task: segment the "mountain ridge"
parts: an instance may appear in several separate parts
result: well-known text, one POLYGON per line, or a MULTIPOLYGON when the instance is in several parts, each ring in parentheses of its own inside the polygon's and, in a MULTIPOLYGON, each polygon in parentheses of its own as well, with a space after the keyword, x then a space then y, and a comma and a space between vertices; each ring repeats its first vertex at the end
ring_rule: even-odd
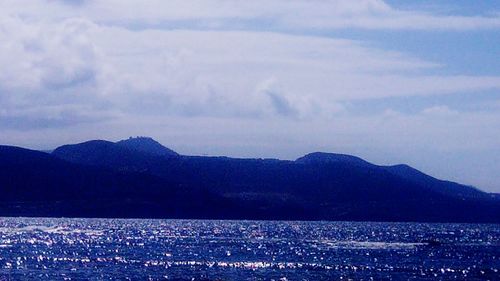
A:
MULTIPOLYGON (((101 140, 95 140, 77 144, 60 146, 50 154, 5 146, 0 146, 0 191, 10 195, 0 201, 0 215, 25 215, 121 217, 243 219, 332 220, 407 221, 464 222, 500 222, 500 200, 498 195, 486 193, 477 189, 456 183, 436 179, 406 165, 380 166, 368 162, 358 157, 344 154, 316 152, 308 154, 294 161, 273 159, 249 159, 222 157, 190 156, 155 153, 123 146, 123 142, 112 142, 101 140), (24 211, 14 208, 20 204, 24 207, 24 211), (39 193, 44 189, 48 190, 47 194, 39 193)), ((138 138, 135 142, 144 142, 167 152, 173 151, 146 138, 138 138)))

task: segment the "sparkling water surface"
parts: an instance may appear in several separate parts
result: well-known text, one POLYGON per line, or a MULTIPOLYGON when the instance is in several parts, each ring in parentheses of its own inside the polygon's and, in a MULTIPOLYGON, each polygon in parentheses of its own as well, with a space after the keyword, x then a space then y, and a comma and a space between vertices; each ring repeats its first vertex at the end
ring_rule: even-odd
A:
POLYGON ((388 279, 399 280, 500 280, 500 225, 345 222, 224 221, 189 220, 97 219, 8 218, 0 218, 0 280, 173 280, 335 280, 339 279, 372 280, 388 279))

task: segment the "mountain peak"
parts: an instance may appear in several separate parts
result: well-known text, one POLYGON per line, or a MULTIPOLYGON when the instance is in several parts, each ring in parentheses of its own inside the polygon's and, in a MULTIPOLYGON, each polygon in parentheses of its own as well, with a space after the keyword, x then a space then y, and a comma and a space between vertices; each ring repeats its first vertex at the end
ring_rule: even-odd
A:
POLYGON ((306 155, 297 159, 296 162, 301 163, 309 164, 316 163, 345 163, 365 166, 366 165, 371 165, 370 163, 358 157, 350 155, 333 153, 319 152, 314 152, 306 155))
POLYGON ((148 153, 153 155, 162 156, 178 156, 178 153, 164 146, 152 138, 150 137, 139 136, 137 137, 130 137, 127 139, 116 142, 116 144, 120 146, 125 148, 148 153))

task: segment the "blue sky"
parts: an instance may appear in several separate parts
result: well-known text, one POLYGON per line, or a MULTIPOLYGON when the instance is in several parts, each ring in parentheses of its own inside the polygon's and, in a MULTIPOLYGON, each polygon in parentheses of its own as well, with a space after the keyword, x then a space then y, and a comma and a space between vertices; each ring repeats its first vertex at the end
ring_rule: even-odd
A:
POLYGON ((181 153, 293 159, 312 151, 326 151, 355 154, 377 164, 407 163, 434 176, 477 186, 484 190, 500 192, 500 1, 413 1, 351 0, 275 1, 177 0, 120 1, 70 0, 22 1, 5 0, 0 3, 0 74, 0 143, 45 149, 95 138, 118 140, 132 135, 148 135, 181 153))

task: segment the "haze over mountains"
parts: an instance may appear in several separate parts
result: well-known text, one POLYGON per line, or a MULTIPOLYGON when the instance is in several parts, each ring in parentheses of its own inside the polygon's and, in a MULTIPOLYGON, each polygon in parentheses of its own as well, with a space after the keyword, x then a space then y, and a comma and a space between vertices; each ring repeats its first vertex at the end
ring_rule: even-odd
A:
POLYGON ((0 216, 140 217, 165 218, 255 219, 322 220, 416 221, 465 222, 500 222, 500 200, 497 195, 483 192, 473 187, 436 179, 406 165, 377 166, 355 156, 317 152, 306 155, 294 161, 270 159, 239 159, 223 157, 181 156, 150 138, 140 137, 115 142, 94 140, 78 144, 62 146, 49 153, 8 146, 0 146, 0 188, 3 195, 0 201, 0 216))

